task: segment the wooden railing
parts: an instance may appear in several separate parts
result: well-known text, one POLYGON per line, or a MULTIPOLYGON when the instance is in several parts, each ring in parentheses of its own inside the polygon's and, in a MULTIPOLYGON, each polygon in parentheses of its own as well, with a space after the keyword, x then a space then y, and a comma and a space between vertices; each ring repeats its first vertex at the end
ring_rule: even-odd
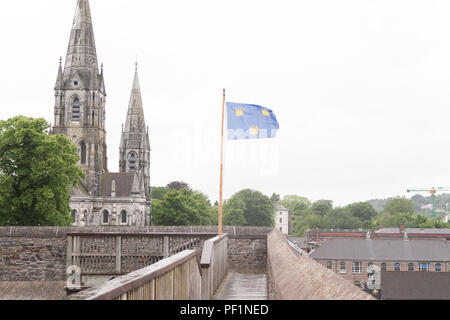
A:
POLYGON ((113 279, 101 285, 90 288, 71 296, 71 300, 201 300, 201 269, 199 264, 197 252, 193 250, 186 250, 175 255, 160 261, 145 268, 135 271, 123 276, 113 279))
POLYGON ((67 267, 71 267, 75 266, 79 268, 81 274, 81 278, 89 276, 116 276, 125 274, 145 267, 184 250, 191 249, 201 250, 204 241, 211 238, 214 234, 208 233, 91 233, 67 233, 67 267))
POLYGON ((228 258, 228 235, 224 235, 220 237, 218 236, 207 241, 204 244, 201 260, 202 276, 202 300, 209 300, 214 294, 222 282, 227 272, 228 258))
POLYGON ((227 260, 228 238, 226 234, 220 237, 215 237, 204 242, 204 245, 200 264, 198 252, 194 250, 185 250, 172 256, 159 261, 152 265, 111 280, 105 283, 85 290, 71 296, 70 300, 201 300, 209 300, 222 282, 227 272, 227 260))

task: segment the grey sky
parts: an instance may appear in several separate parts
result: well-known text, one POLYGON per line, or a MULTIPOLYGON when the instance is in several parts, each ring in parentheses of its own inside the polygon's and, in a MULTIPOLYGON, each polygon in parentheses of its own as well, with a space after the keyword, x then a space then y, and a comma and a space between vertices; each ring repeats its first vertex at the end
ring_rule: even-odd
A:
MULTIPOLYGON (((329 199, 339 205, 376 198, 407 194, 408 187, 450 186, 449 158, 450 122, 450 1, 379 0, 313 1, 214 0, 130 1, 90 0, 99 62, 104 63, 107 98, 107 140, 110 171, 117 171, 121 124, 125 121, 136 56, 139 62, 139 73, 146 119, 149 126, 152 149, 151 184, 161 186, 173 180, 183 180, 207 194, 213 201, 218 199, 220 125, 222 89, 227 88, 227 101, 259 104, 272 109, 278 117, 280 130, 276 139, 255 141, 227 141, 224 192, 226 198, 247 186, 269 195, 273 193, 304 195, 312 200, 329 199)), ((0 35, 2 40, 0 85, 1 99, 0 120, 21 114, 53 121, 54 91, 59 56, 65 58, 76 0, 18 0, 5 2, 0 13, 0 35)))

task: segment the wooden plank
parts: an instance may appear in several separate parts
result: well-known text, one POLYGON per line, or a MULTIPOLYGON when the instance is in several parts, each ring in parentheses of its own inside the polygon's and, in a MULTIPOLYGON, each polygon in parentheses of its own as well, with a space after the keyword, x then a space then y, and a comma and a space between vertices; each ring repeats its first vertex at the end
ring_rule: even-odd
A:
POLYGON ((223 282, 212 299, 215 300, 268 300, 267 278, 267 274, 248 274, 228 273, 223 282))

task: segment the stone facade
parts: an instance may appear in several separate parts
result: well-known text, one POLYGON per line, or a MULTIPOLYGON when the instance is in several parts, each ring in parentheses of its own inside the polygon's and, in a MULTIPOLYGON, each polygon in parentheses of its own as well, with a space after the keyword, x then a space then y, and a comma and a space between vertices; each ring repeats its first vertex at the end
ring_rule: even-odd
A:
POLYGON ((137 64, 125 127, 122 131, 122 137, 120 149, 120 173, 109 173, 108 166, 106 135, 106 95, 103 67, 99 68, 96 50, 92 19, 88 0, 78 0, 64 67, 61 58, 55 88, 54 124, 51 134, 63 134, 70 138, 77 147, 80 159, 79 163, 86 175, 71 192, 71 212, 75 226, 113 225, 122 226, 142 226, 151 224, 150 157, 150 146, 148 132, 145 122, 137 69, 137 64))

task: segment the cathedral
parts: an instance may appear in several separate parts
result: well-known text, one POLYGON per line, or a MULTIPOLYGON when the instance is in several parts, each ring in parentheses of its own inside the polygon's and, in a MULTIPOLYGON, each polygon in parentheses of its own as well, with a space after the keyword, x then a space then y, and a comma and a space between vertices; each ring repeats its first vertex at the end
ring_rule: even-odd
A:
POLYGON ((75 226, 100 226, 104 225, 127 226, 143 226, 151 224, 150 156, 150 146, 148 128, 145 123, 143 107, 137 67, 137 62, 125 124, 122 129, 119 151, 120 156, 119 173, 108 172, 108 165, 106 135, 106 95, 103 67, 98 64, 89 0, 78 0, 64 67, 61 58, 55 88, 54 125, 51 130, 51 134, 62 134, 70 138, 77 147, 79 158, 79 164, 83 169, 85 176, 71 191, 70 207, 75 226))

